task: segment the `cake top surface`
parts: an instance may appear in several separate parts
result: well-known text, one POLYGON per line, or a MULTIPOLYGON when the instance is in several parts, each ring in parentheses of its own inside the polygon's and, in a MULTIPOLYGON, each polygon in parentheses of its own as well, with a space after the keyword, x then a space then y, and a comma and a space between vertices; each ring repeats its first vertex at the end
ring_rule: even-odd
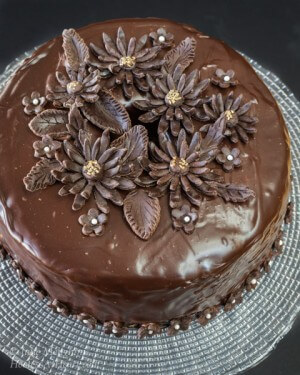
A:
POLYGON ((174 283, 200 276, 217 273, 253 245, 279 213, 278 208, 288 193, 289 159, 289 138, 279 108, 268 90, 242 56, 223 43, 200 33, 191 27, 160 19, 130 19, 109 21, 88 26, 78 30, 65 30, 62 35, 38 48, 13 76, 0 97, 1 124, 0 173, 2 216, 12 236, 47 267, 74 280, 93 285, 115 276, 116 283, 141 277, 152 280, 151 288, 161 285, 161 280, 174 283))

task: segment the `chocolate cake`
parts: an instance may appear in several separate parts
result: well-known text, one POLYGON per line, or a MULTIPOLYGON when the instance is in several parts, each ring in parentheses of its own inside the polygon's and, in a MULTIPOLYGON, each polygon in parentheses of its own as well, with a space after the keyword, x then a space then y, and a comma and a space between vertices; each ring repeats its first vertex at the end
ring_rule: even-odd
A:
POLYGON ((19 276, 39 298, 48 298, 48 304, 56 313, 75 317, 91 328, 102 327, 105 332, 121 336, 131 327, 137 328, 139 337, 152 336, 166 327, 169 336, 187 328, 193 318, 205 325, 223 308, 228 311, 241 302, 243 289, 254 290, 263 269, 268 270, 270 259, 282 249, 281 228, 287 211, 290 186, 290 144, 287 129, 278 106, 268 89, 243 57, 224 43, 205 35, 191 27, 166 20, 149 18, 115 20, 90 25, 77 30, 67 29, 59 36, 38 48, 11 77, 0 97, 1 126, 0 131, 1 257, 8 256, 19 276))

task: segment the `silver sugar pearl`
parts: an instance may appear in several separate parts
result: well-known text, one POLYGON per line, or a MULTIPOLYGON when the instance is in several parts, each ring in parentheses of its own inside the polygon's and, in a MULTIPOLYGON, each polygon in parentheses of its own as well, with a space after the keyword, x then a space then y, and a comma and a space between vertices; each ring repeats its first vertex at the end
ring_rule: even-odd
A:
POLYGON ((158 39, 160 43, 166 42, 165 41, 165 37, 162 35, 160 35, 158 39))
POLYGON ((183 217, 183 221, 186 223, 189 223, 191 220, 190 216, 186 215, 183 217))
POLYGON ((283 241, 281 240, 279 240, 279 244, 278 242, 279 246, 281 246, 283 245, 283 241))
POLYGON ((151 335, 153 334, 153 330, 148 330, 148 334, 151 335))
POLYGON ((233 155, 229 154, 227 157, 228 162, 229 161, 233 161, 234 158, 233 155))
POLYGON ((112 331, 112 333, 116 334, 117 332, 118 334, 118 330, 115 328, 113 328, 112 331))
POLYGON ((50 147, 49 146, 45 146, 44 149, 44 150, 47 154, 50 150, 50 147))
POLYGON ((236 300, 234 299, 230 302, 233 304, 235 304, 236 300))
POLYGON ((210 320, 212 317, 210 313, 207 313, 209 314, 205 314, 207 315, 205 316, 207 320, 210 320))
POLYGON ((252 285, 256 285, 257 284, 257 280, 255 278, 251 280, 251 283, 252 285))
POLYGON ((38 105, 39 103, 39 99, 36 98, 32 100, 32 104, 34 105, 38 105))
POLYGON ((226 74, 223 78, 224 81, 226 82, 230 81, 230 77, 227 75, 226 74))
POLYGON ((92 226, 93 225, 96 225, 98 222, 99 221, 95 218, 94 217, 91 221, 92 226))
POLYGON ((179 330, 180 328, 180 326, 177 322, 174 326, 175 331, 176 330, 179 330))

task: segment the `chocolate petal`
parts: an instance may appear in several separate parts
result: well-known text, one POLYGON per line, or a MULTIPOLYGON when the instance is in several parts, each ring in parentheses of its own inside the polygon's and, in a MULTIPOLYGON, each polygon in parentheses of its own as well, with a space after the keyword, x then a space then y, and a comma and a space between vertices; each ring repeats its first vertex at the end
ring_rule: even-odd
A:
POLYGON ((146 113, 140 116, 139 115, 139 120, 144 123, 151 123, 158 119, 159 116, 158 116, 151 111, 150 113, 150 111, 146 113))
POLYGON ((233 111, 237 111, 237 110, 239 107, 241 103, 243 96, 243 94, 240 94, 234 101, 231 107, 231 108, 233 111))
POLYGON ((105 177, 101 179, 101 184, 103 184, 106 188, 110 189, 114 189, 119 186, 119 182, 116 180, 109 178, 105 177))
POLYGON ((113 56, 119 59, 122 57, 122 56, 119 51, 117 51, 116 47, 113 41, 109 35, 104 32, 103 32, 102 36, 104 45, 106 50, 108 54, 113 56))
POLYGON ((85 200, 80 194, 76 194, 74 199, 72 207, 73 210, 78 210, 82 208, 85 204, 86 201, 85 200))
POLYGON ((89 199, 93 189, 93 185, 89 184, 88 183, 80 193, 80 195, 86 199, 87 200, 89 199))
POLYGON ((73 184, 72 188, 69 189, 69 192, 72 194, 79 194, 86 185, 87 183, 85 179, 83 177, 80 181, 79 179, 75 184, 73 184))
POLYGON ((94 190, 94 192, 95 202, 96 202, 98 209, 107 214, 109 213, 109 207, 106 200, 103 197, 97 190, 94 190))
POLYGON ((172 135, 175 137, 177 137, 179 133, 180 129, 180 122, 177 120, 173 120, 173 118, 170 122, 170 126, 172 135))
POLYGON ((135 183, 131 180, 124 177, 122 177, 118 180, 119 186, 118 184, 118 189, 125 190, 131 190, 135 188, 136 187, 135 183))
POLYGON ((182 123, 186 131, 190 134, 192 134, 194 131, 194 126, 190 118, 186 115, 184 115, 183 118, 182 123))

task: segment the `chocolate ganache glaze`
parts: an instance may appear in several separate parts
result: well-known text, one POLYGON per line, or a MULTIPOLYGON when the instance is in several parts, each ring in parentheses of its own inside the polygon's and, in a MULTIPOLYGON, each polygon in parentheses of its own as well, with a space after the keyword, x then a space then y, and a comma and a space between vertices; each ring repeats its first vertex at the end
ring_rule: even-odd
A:
MULTIPOLYGON (((39 139, 28 126, 31 113, 55 107, 50 103, 39 102, 40 108, 35 111, 29 98, 32 92, 38 92, 43 98, 47 96, 55 72, 64 60, 63 40, 60 36, 39 47, 12 76, 0 98, 0 174, 1 212, 0 231, 3 245, 28 276, 44 289, 52 300, 59 300, 75 314, 86 313, 103 322, 114 321, 128 324, 160 323, 202 312, 221 304, 242 287, 251 273, 258 269, 268 256, 271 248, 278 235, 287 208, 290 185, 290 146, 288 133, 281 113, 271 93, 242 56, 222 42, 209 37, 190 27, 166 20, 148 18, 114 20, 87 26, 77 31, 88 47, 92 42, 90 73, 98 69, 96 47, 103 48, 102 32, 114 38, 120 25, 128 39, 152 33, 147 43, 153 43, 161 60, 166 52, 188 38, 194 38, 195 54, 185 73, 200 69, 201 80, 212 79, 201 95, 203 108, 199 107, 193 122, 194 130, 181 124, 179 129, 171 129, 175 140, 181 128, 185 127, 187 135, 201 129, 202 138, 209 132, 205 123, 214 122, 212 112, 219 112, 212 103, 211 96, 221 94, 224 101, 233 89, 235 98, 243 93, 243 103, 254 103, 249 112, 258 119, 255 134, 250 134, 248 143, 240 139, 236 145, 230 142, 231 131, 220 146, 221 152, 214 163, 214 168, 226 183, 234 183, 251 189, 248 199, 237 203, 224 201, 221 196, 211 197, 204 195, 189 218, 196 224, 188 228, 178 222, 180 213, 169 207, 170 194, 153 194, 157 187, 144 187, 160 205, 160 217, 144 238, 131 228, 124 215, 122 207, 109 203, 109 217, 101 235, 90 236, 88 226, 84 235, 78 215, 84 215, 95 206, 92 200, 87 200, 85 206, 78 212, 72 210, 74 195, 58 196, 61 182, 33 192, 26 190, 22 180, 38 160, 34 155, 32 145, 39 139), (229 153, 233 146, 239 151, 229 153)), ((128 111, 132 125, 140 124, 146 111, 134 103, 143 99, 146 94, 125 85, 106 87, 128 111)), ((147 121, 143 124, 148 131, 150 140, 158 144, 157 127, 158 117, 153 122, 147 121)), ((169 105, 174 104, 180 96, 174 91, 168 97, 169 105)), ((89 123, 88 128, 99 137, 102 131, 89 123)), ((154 71, 162 68, 162 62, 151 69, 153 83, 156 79, 154 71)), ((143 64, 124 57, 121 64, 143 64)), ((173 168, 184 168, 185 164, 177 164, 174 158, 173 168)), ((102 69, 100 84, 105 80, 106 71, 102 69)), ((42 152, 36 143, 34 153, 42 152)), ((95 95, 103 96, 96 86, 95 95)), ((78 89, 69 85, 69 91, 78 89)), ((155 169, 152 178, 156 184, 155 169)), ((147 95, 151 95, 151 90, 146 88, 147 95)), ((97 97, 88 97, 92 102, 97 97)), ((183 212, 191 210, 189 205, 183 212)))

